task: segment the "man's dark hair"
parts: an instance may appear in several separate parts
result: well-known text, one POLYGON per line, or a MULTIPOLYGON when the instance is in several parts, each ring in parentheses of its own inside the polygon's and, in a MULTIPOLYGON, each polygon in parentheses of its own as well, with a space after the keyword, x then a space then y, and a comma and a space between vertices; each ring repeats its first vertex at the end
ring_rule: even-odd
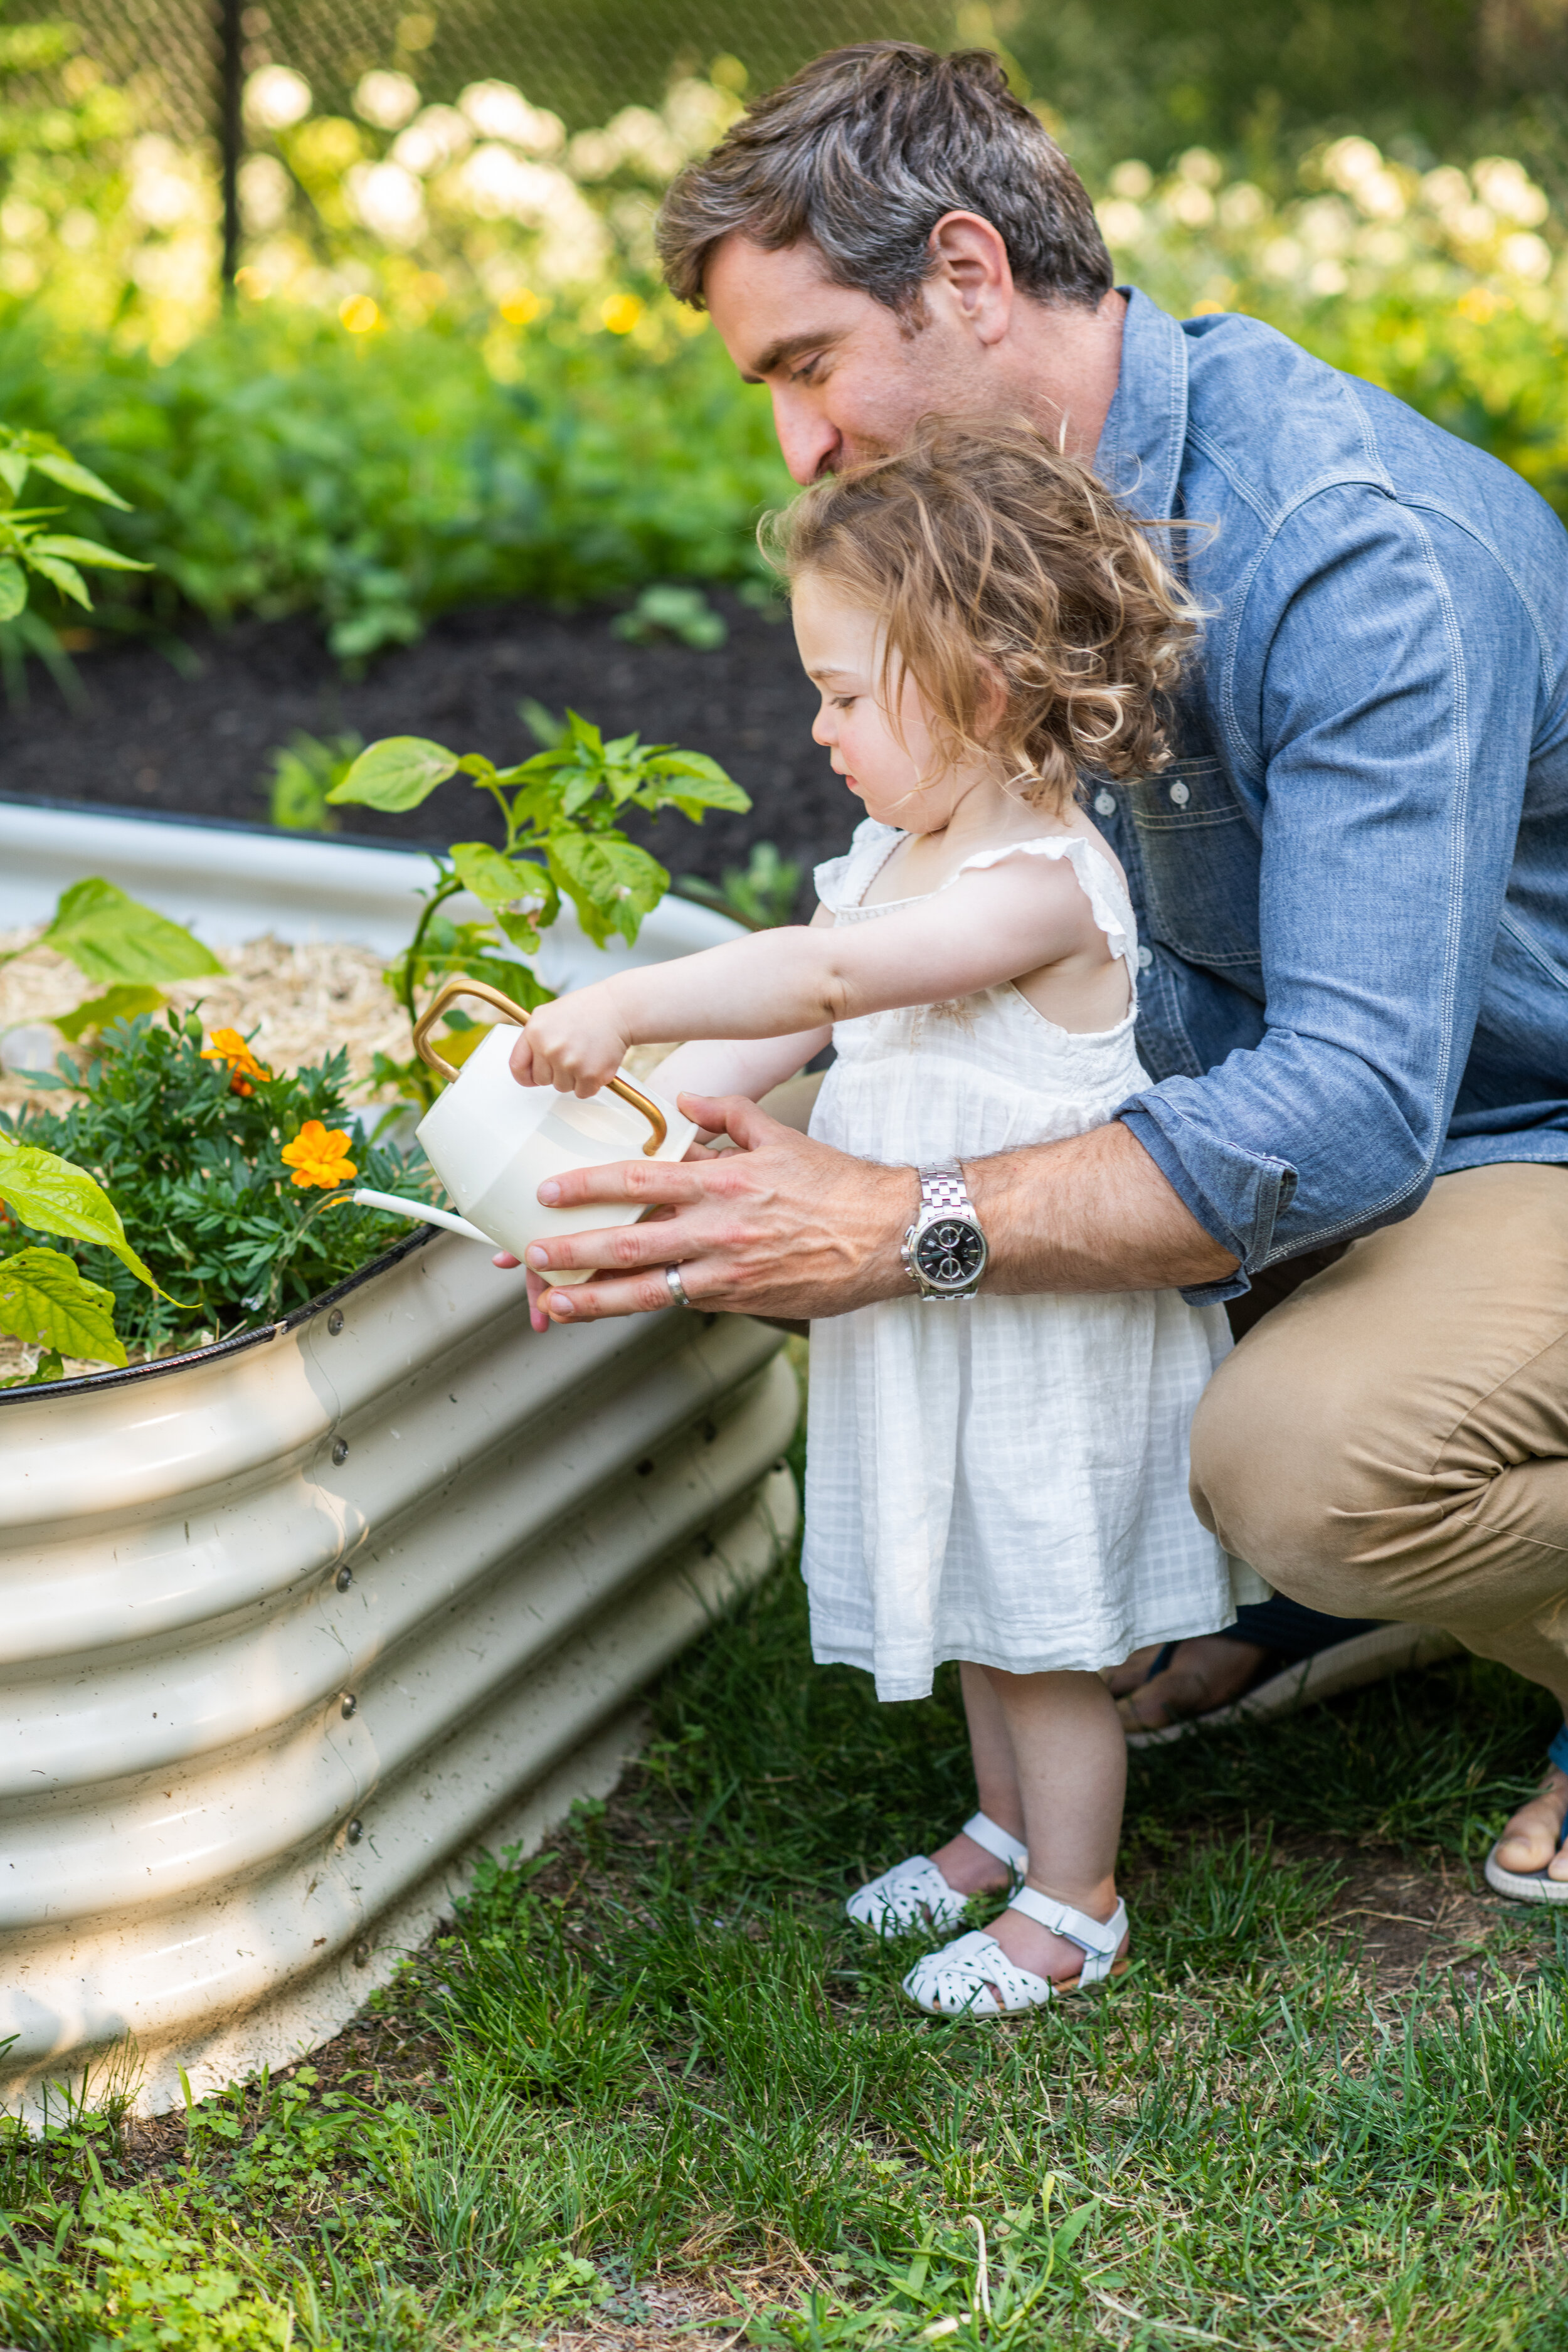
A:
POLYGON ((1016 285, 1026 295, 1094 308, 1114 283, 1110 257, 1081 181, 1043 126, 1009 90, 1000 60, 984 49, 942 55, 914 44, 887 41, 854 45, 826 53, 752 104, 710 152, 685 167, 668 191, 659 219, 658 246, 667 283, 681 301, 702 308, 704 271, 719 242, 733 232, 771 251, 810 238, 834 282, 861 289, 909 318, 931 265, 928 240, 938 221, 950 211, 973 212, 990 222, 1005 239, 1016 285))

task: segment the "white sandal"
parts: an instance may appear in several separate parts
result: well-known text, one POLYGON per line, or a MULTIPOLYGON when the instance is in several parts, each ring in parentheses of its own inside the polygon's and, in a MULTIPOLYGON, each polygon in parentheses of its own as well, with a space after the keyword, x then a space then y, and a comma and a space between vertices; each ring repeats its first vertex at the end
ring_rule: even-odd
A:
POLYGON ((921 2008, 936 2015, 968 2015, 978 2018, 1020 2013, 1047 2003, 1067 1992, 1103 1982, 1124 1970, 1128 1963, 1118 1955, 1129 1924, 1125 1905, 1120 1900, 1110 1920, 1104 1923, 1026 1886, 1014 1894, 1008 1906, 1083 1948, 1086 1958, 1078 1978, 1056 1983, 1014 1963, 990 1933, 973 1930, 919 1961, 903 1979, 903 1989, 921 2008))
MULTIPOLYGON (((876 1935, 889 1937, 926 1928, 942 1932, 961 1923, 971 1896, 952 1888, 929 1857, 919 1855, 906 1859, 857 1891, 846 1903, 848 1917, 876 1935)), ((977 1812, 963 1824, 963 1833, 1006 1865, 1020 1880, 1027 1865, 1027 1849, 983 1812, 977 1812)))

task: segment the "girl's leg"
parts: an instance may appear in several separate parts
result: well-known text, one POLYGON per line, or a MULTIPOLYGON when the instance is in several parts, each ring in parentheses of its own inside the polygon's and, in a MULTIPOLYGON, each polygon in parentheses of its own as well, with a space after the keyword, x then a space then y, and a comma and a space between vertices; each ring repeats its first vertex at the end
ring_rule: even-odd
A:
MULTIPOLYGON (((1026 1885, 1104 1922, 1116 1908, 1114 1863, 1121 1831, 1127 1770, 1125 1737, 1113 1698, 1100 1675, 1083 1671, 1020 1675, 965 1665, 964 1675, 984 1675, 1011 1747, 1029 1857, 1026 1885)), ((1010 1908, 989 1929, 1012 1960, 1039 1975, 1058 1979, 1076 1978, 1083 1963, 1081 1948, 1010 1908)))
MULTIPOLYGON (((1016 1838, 1025 1839, 1025 1819, 1013 1745, 1005 1715, 984 1668, 963 1662, 960 1673, 974 1769, 979 1810, 1016 1838)), ((1006 1888, 1010 1881, 1007 1866, 961 1832, 930 1857, 951 1886, 966 1895, 1006 1888)))

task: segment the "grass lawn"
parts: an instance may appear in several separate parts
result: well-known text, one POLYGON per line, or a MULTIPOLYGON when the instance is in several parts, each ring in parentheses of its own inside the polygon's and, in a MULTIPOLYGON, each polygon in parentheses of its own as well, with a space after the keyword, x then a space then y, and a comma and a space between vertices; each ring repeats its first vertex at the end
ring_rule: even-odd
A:
POLYGON ((1279 1723, 1135 1756, 1124 1856, 1136 1964, 1117 1987, 1003 2026, 921 2021, 897 1990, 910 1951, 869 1947, 841 1918, 844 1888, 947 1831, 972 1803, 955 1682, 925 1705, 879 1709, 861 1677, 810 1666, 799 1580, 784 1574, 668 1675, 655 1697, 657 1741, 609 1805, 582 1809, 545 1857, 489 1868, 456 1927, 412 1961, 395 1991, 313 2062, 153 2125, 129 2124, 108 2075, 43 2147, 9 2138, 0 2341, 21 2347, 345 2347, 374 2352, 494 2345, 795 2347, 1398 2347, 1401 2352, 1568 2352, 1568 2028, 1559 1917, 1498 1904, 1480 1886, 1478 1862, 1504 1808, 1533 1776, 1553 1718, 1549 1704, 1500 1670, 1466 1661, 1279 1723))

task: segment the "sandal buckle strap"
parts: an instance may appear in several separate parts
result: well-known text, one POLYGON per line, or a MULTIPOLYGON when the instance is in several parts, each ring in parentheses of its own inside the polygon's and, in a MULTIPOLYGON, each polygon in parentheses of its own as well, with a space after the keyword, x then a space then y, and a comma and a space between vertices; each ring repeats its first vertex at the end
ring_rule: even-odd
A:
POLYGON ((1125 1904, 1120 1900, 1110 1920, 1103 1922, 1026 1886, 1015 1891, 1008 1906, 1078 1946, 1086 1953, 1081 1982, 1088 1984, 1107 1979, 1129 1923, 1125 1904))
POLYGON ((1027 1867, 1027 1848, 982 1811, 977 1811, 963 1824, 963 1832, 994 1858, 1008 1864, 1020 1874, 1027 1867))

